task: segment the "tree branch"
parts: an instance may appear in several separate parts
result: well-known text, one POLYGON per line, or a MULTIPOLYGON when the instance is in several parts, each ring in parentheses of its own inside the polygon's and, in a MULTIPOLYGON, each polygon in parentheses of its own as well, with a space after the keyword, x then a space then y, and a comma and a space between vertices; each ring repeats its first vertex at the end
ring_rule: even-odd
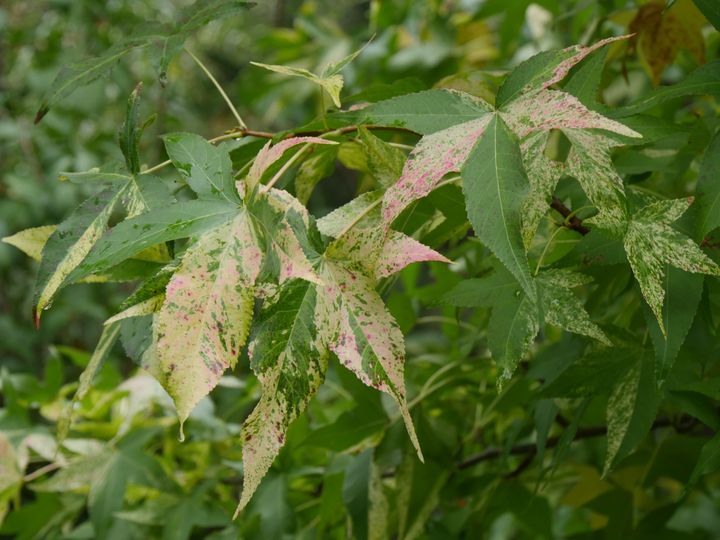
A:
POLYGON ((552 201, 550 206, 565 218, 565 226, 570 229, 574 230, 584 236, 590 232, 590 229, 582 224, 582 220, 576 217, 572 212, 561 200, 554 196, 553 195, 552 201))

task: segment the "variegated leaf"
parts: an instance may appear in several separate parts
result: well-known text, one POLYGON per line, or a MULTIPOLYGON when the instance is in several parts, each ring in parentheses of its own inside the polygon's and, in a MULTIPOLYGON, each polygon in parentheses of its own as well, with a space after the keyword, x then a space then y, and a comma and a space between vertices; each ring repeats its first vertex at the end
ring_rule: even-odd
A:
POLYGON ((271 140, 267 143, 254 159, 245 181, 247 186, 248 192, 252 191, 260 182, 264 173, 270 166, 281 158, 285 151, 299 144, 320 144, 333 145, 338 143, 317 137, 293 137, 279 142, 273 145, 271 140))
POLYGON ((642 137, 639 133, 616 121, 605 117, 587 108, 575 97, 562 91, 552 90, 542 90, 533 94, 525 95, 514 101, 506 108, 500 114, 509 127, 521 139, 534 132, 556 129, 601 129, 629 137, 642 137))
POLYGON ((540 132, 530 135, 521 145, 521 153, 530 188, 522 206, 521 214, 522 218, 522 233, 523 243, 526 249, 530 246, 538 226, 543 217, 548 211, 550 199, 560 178, 564 172, 564 165, 547 157, 545 152, 548 136, 548 132, 540 132))
POLYGON ((617 230, 622 227, 626 220, 625 199, 623 182, 616 171, 610 159, 610 149, 619 144, 599 133, 577 130, 563 130, 572 144, 566 163, 566 172, 577 180, 592 203, 600 211, 597 215, 584 221, 589 224, 593 224, 609 230, 617 230))
POLYGON ((245 342, 252 317, 255 281, 262 263, 262 253, 258 245, 249 215, 242 211, 231 222, 205 233, 185 253, 180 264, 167 285, 165 301, 159 313, 155 316, 153 328, 154 353, 142 366, 158 379, 174 400, 182 424, 198 401, 213 389, 226 369, 234 366, 241 348, 245 342))
POLYGON ((251 365, 262 384, 262 398, 244 424, 241 431, 244 475, 243 490, 236 514, 247 504, 284 443, 286 430, 292 421, 301 413, 324 379, 327 363, 327 349, 318 336, 316 309, 317 292, 314 284, 300 280, 292 280, 287 283, 274 298, 266 300, 256 319, 249 347, 251 365))
POLYGON ((624 239, 624 245, 631 267, 645 299, 652 310, 664 335, 663 313, 665 265, 667 264, 688 272, 720 275, 720 267, 714 262, 689 238, 667 225, 679 217, 687 208, 689 204, 687 198, 653 203, 639 210, 634 220, 629 223, 624 239))
POLYGON ((404 338, 396 322, 387 310, 372 281, 356 269, 343 265, 340 261, 327 259, 321 265, 321 275, 324 285, 319 288, 319 301, 329 329, 321 334, 322 339, 328 340, 330 348, 347 368, 354 372, 363 383, 386 393, 393 397, 398 404, 409 435, 421 460, 422 455, 407 405, 404 381, 404 338))
POLYGON ((383 194, 381 190, 377 190, 364 193, 346 204, 336 209, 317 221, 318 230, 324 235, 335 238, 339 236, 351 224, 357 224, 379 205, 383 194))
POLYGON ((600 327, 591 320, 582 303, 570 289, 588 283, 588 278, 584 275, 564 270, 546 270, 537 277, 541 284, 541 296, 544 317, 546 322, 570 332, 591 337, 607 345, 613 345, 600 327))
POLYGON ((410 154, 406 162, 400 180, 386 191, 383 202, 383 219, 387 227, 411 203, 427 195, 437 186, 446 174, 460 170, 470 154, 477 141, 484 133, 493 116, 489 112, 483 115, 478 110, 478 118, 448 128, 423 137, 410 154))
POLYGON ((496 96, 496 105, 501 109, 523 95, 527 95, 544 90, 564 79, 572 68, 597 49, 615 41, 626 39, 631 36, 625 35, 605 39, 587 47, 576 45, 560 50, 553 50, 542 52, 519 65, 507 78, 496 96))
POLYGON ((318 256, 309 241, 310 216, 306 208, 286 191, 272 189, 248 202, 248 209, 252 214, 265 248, 264 274, 269 278, 276 279, 281 283, 290 278, 299 278, 314 282, 320 281, 312 266, 310 259, 318 256))
POLYGON ((56 225, 47 225, 23 230, 13 235, 2 238, 2 242, 6 243, 15 247, 30 257, 35 260, 40 261, 42 251, 49 238, 53 233, 57 227, 56 225))
POLYGON ((114 207, 120 196, 120 192, 111 187, 89 198, 72 213, 69 218, 62 222, 49 237, 42 251, 42 257, 35 286, 33 315, 38 325, 42 310, 46 309, 56 293, 68 280, 72 273, 85 258, 106 230, 109 219, 114 207))

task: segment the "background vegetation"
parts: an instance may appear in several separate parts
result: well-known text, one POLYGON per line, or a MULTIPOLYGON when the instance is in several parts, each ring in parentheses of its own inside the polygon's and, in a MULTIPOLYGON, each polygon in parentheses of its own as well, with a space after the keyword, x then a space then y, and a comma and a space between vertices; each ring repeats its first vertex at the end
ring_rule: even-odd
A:
MULTIPOLYGON (((517 375, 498 393, 485 332, 489 310, 464 311, 437 302, 463 278, 478 275, 488 254, 478 242, 463 240, 468 229, 463 203, 454 190, 439 191, 414 218, 425 220, 437 204, 456 217, 438 237, 456 264, 411 265, 382 292, 406 336, 408 396, 427 463, 418 462, 392 405, 335 364, 307 413, 291 426, 284 449, 241 518, 230 521, 242 481, 238 432, 258 398, 259 386, 243 361, 191 415, 184 444, 178 442, 177 416, 166 393, 116 346, 77 412, 70 437, 57 449, 54 425, 94 347, 103 324, 134 285, 77 284, 62 291, 35 331, 30 310, 36 263, 8 245, 0 244, 0 536, 15 538, 680 538, 715 538, 720 527, 720 476, 711 473, 720 465, 718 437, 720 389, 717 280, 708 281, 650 433, 611 473, 604 474, 608 366, 571 371, 587 340, 550 330, 539 337, 517 375), (583 384, 595 386, 587 395, 574 391, 583 384)), ((690 1, 676 1, 659 27, 652 2, 548 0, 302 1, 265 1, 245 14, 207 25, 187 43, 213 72, 251 128, 275 132, 307 123, 321 107, 316 89, 304 80, 283 77, 250 65, 254 61, 315 69, 373 40, 345 71, 344 106, 431 87, 456 88, 491 100, 505 72, 536 52, 633 31, 646 36, 633 47, 611 48, 602 79, 602 98, 610 106, 627 104, 660 84, 678 83, 699 66, 719 59, 720 37, 690 1)), ((59 223, 93 188, 56 180, 61 171, 81 171, 123 159, 116 143, 128 96, 138 81, 145 81, 141 116, 158 115, 143 139, 141 157, 149 166, 166 158, 159 134, 191 130, 210 138, 236 125, 217 91, 186 53, 171 62, 165 87, 157 83, 154 61, 139 53, 120 63, 109 78, 98 81, 65 98, 36 126, 32 120, 43 95, 63 64, 105 51, 150 18, 170 22, 186 2, 158 0, 17 1, 0 8, 0 237, 34 226, 59 223)), ((692 193, 718 122, 717 98, 681 96, 650 110, 659 134, 652 143, 618 150, 614 163, 627 182, 678 198, 692 193)), ((627 340, 651 340, 631 333, 646 315, 626 264, 593 271, 601 286, 582 294, 592 318, 628 328, 627 340), (612 313, 597 311, 612 299, 612 313)), ((310 199, 308 208, 319 217, 368 188, 368 172, 361 153, 350 147, 310 199)), ((577 231, 568 230, 554 238, 545 262, 565 256, 581 238, 577 231)), ((719 261, 716 238, 704 241, 709 255, 719 261)), ((539 240, 541 250, 555 229, 547 223, 539 240)))

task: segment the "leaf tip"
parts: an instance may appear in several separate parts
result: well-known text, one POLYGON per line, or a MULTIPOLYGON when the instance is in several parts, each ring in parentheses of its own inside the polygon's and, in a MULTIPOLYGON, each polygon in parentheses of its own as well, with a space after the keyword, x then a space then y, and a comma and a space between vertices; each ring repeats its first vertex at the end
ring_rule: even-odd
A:
POLYGON ((34 124, 37 125, 44 117, 49 111, 49 107, 46 105, 42 105, 44 106, 41 106, 39 110, 38 110, 34 119, 34 124))

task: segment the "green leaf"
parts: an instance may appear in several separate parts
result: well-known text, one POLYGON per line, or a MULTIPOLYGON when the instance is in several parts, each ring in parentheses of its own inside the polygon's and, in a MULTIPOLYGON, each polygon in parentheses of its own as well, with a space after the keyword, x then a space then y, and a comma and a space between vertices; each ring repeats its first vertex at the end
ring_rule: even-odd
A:
POLYGON ((337 108, 341 108, 340 93, 344 84, 342 76, 336 73, 325 76, 319 76, 311 72, 306 69, 280 65, 273 65, 254 62, 250 62, 251 64, 277 73, 306 79, 321 87, 331 98, 337 108))
POLYGON ((139 173, 140 169, 139 146, 140 139, 143 131, 143 126, 139 126, 139 111, 140 93, 142 89, 142 83, 138 83, 128 99, 126 115, 125 121, 118 135, 119 144, 124 157, 128 171, 133 175, 139 173))
POLYGON ((690 478, 685 488, 685 492, 687 492, 696 485, 698 481, 702 476, 716 471, 720 466, 720 434, 716 434, 713 438, 708 441, 703 447, 701 451, 700 457, 694 468, 690 478))
POLYGON ((47 308, 58 290, 72 279, 71 274, 82 262, 105 231, 111 214, 118 199, 119 192, 111 187, 98 194, 92 196, 84 202, 64 221, 52 233, 42 251, 42 257, 34 290, 33 312, 37 325, 42 311, 47 308))
POLYGON ((666 267, 665 272, 665 278, 663 282, 664 296, 662 311, 662 326, 665 330, 664 334, 649 309, 646 318, 655 351, 655 366, 657 383, 662 384, 670 372, 680 349, 684 342, 696 316, 702 295, 703 290, 704 276, 697 274, 691 274, 673 267, 666 267))
POLYGON ((627 372, 617 380, 611 391, 608 401, 606 412, 608 428, 607 441, 607 451, 604 469, 604 474, 608 473, 644 439, 652 426, 661 398, 658 392, 654 375, 653 358, 647 351, 642 351, 627 372))
POLYGON ((154 341, 152 351, 142 366, 157 378, 173 399, 182 425, 195 405, 216 385, 226 369, 234 366, 248 334, 252 317, 255 280, 260 270, 262 256, 247 212, 241 212, 231 221, 203 234, 185 253, 179 266, 168 283, 163 306, 154 319, 153 330, 154 341))
POLYGON ((693 0, 696 6, 711 23, 715 28, 715 29, 720 31, 720 5, 713 0, 693 0))
POLYGON ((660 87, 645 95, 629 105, 616 109, 609 114, 613 117, 619 118, 636 114, 666 102, 672 99, 694 95, 720 95, 720 61, 714 61, 701 66, 677 83, 670 86, 660 87))
POLYGON ((599 91, 606 59, 608 55, 608 48, 603 48, 589 55, 588 60, 584 61, 567 81, 563 88, 564 91, 574 96, 587 107, 594 108, 598 103, 599 91))
POLYGON ((628 348, 607 348, 602 350, 590 352, 572 363, 556 378, 541 388, 541 395, 545 397, 572 398, 584 397, 605 394, 617 381, 621 379, 629 368, 636 361, 638 354, 637 350, 628 348))
POLYGON ((462 170, 463 186, 469 219, 478 238, 489 247, 520 283, 523 289, 531 298, 535 297, 535 286, 531 278, 521 233, 521 213, 522 203, 528 191, 528 181, 524 171, 519 146, 501 118, 493 117, 482 136, 471 152, 462 170))
POLYGON ((401 150, 390 145, 381 139, 372 134, 368 129, 361 127, 358 130, 359 138, 364 148, 367 157, 368 167, 373 178, 383 187, 387 188, 394 184, 398 179, 402 173, 406 156, 401 150))
POLYGON ((324 379, 327 363, 327 346, 319 337, 317 312, 317 293, 314 284, 300 280, 294 280, 287 283, 275 297, 266 300, 256 320, 249 348, 252 368, 262 383, 262 398, 242 427, 244 477, 243 490, 236 514, 244 508, 285 442, 285 433, 291 422, 301 413, 324 379))
POLYGON ((331 115, 328 121, 339 120, 342 125, 363 124, 371 124, 403 128, 423 135, 427 135, 444 130, 456 125, 471 121, 486 115, 492 111, 492 107, 481 99, 462 92, 443 89, 433 89, 399 96, 370 105, 359 110, 331 115))
POLYGON ((140 38, 121 43, 109 49, 100 56, 72 63, 63 67, 58 74, 47 91, 34 120, 35 124, 39 123, 51 108, 78 88, 86 85, 108 74, 121 58, 134 49, 148 46, 148 41, 140 38))
POLYGON ((158 209, 124 221, 117 225, 97 243, 88 256, 70 277, 74 280, 106 270, 150 247, 163 242, 184 238, 204 232, 230 220, 237 215, 238 209, 236 205, 220 201, 206 201, 196 200, 179 203, 158 209))
POLYGON ((230 156, 226 149, 215 146, 198 135, 187 133, 175 133, 162 136, 166 150, 175 167, 186 180, 189 186, 202 198, 222 198, 232 203, 239 203, 240 199, 235 188, 230 156))
POLYGON ((652 203, 638 210, 629 224, 624 239, 625 250, 632 269, 644 297, 656 318, 665 337, 667 330, 665 326, 662 311, 665 294, 664 288, 666 263, 687 272, 720 275, 720 268, 689 238, 669 226, 674 221, 687 209, 690 202, 686 199, 673 199, 652 203))
POLYGON ((496 106, 501 109, 507 104, 511 103, 521 95, 525 95, 541 91, 562 80, 573 66, 577 64, 594 51, 607 44, 615 41, 625 39, 630 36, 620 36, 602 40, 588 47, 577 45, 560 50, 554 50, 542 52, 525 61, 512 71, 497 93, 496 100, 496 106))
POLYGON ((159 57, 160 78, 162 83, 165 77, 165 72, 170 61, 182 48, 184 42, 190 33, 214 19, 230 15, 253 6, 253 3, 230 0, 215 0, 208 2, 198 1, 187 9, 179 23, 171 27, 154 22, 142 25, 136 33, 99 56, 72 63, 62 68, 46 92, 35 118, 35 123, 40 122, 50 108, 79 88, 109 74, 120 59, 133 50, 150 47, 153 53, 159 57))
POLYGON ((720 130, 711 139, 703 157, 695 191, 695 204, 698 208, 697 229, 698 238, 702 238, 720 225, 720 183, 717 179, 720 168, 720 130))
POLYGON ((120 325, 116 324, 109 324, 103 327, 103 330, 95 349, 86 367, 80 376, 78 387, 71 401, 65 406, 57 420, 57 435, 58 444, 62 444, 68 434, 71 424, 74 407, 86 396, 92 386, 93 379, 103 364, 120 334, 120 325))

